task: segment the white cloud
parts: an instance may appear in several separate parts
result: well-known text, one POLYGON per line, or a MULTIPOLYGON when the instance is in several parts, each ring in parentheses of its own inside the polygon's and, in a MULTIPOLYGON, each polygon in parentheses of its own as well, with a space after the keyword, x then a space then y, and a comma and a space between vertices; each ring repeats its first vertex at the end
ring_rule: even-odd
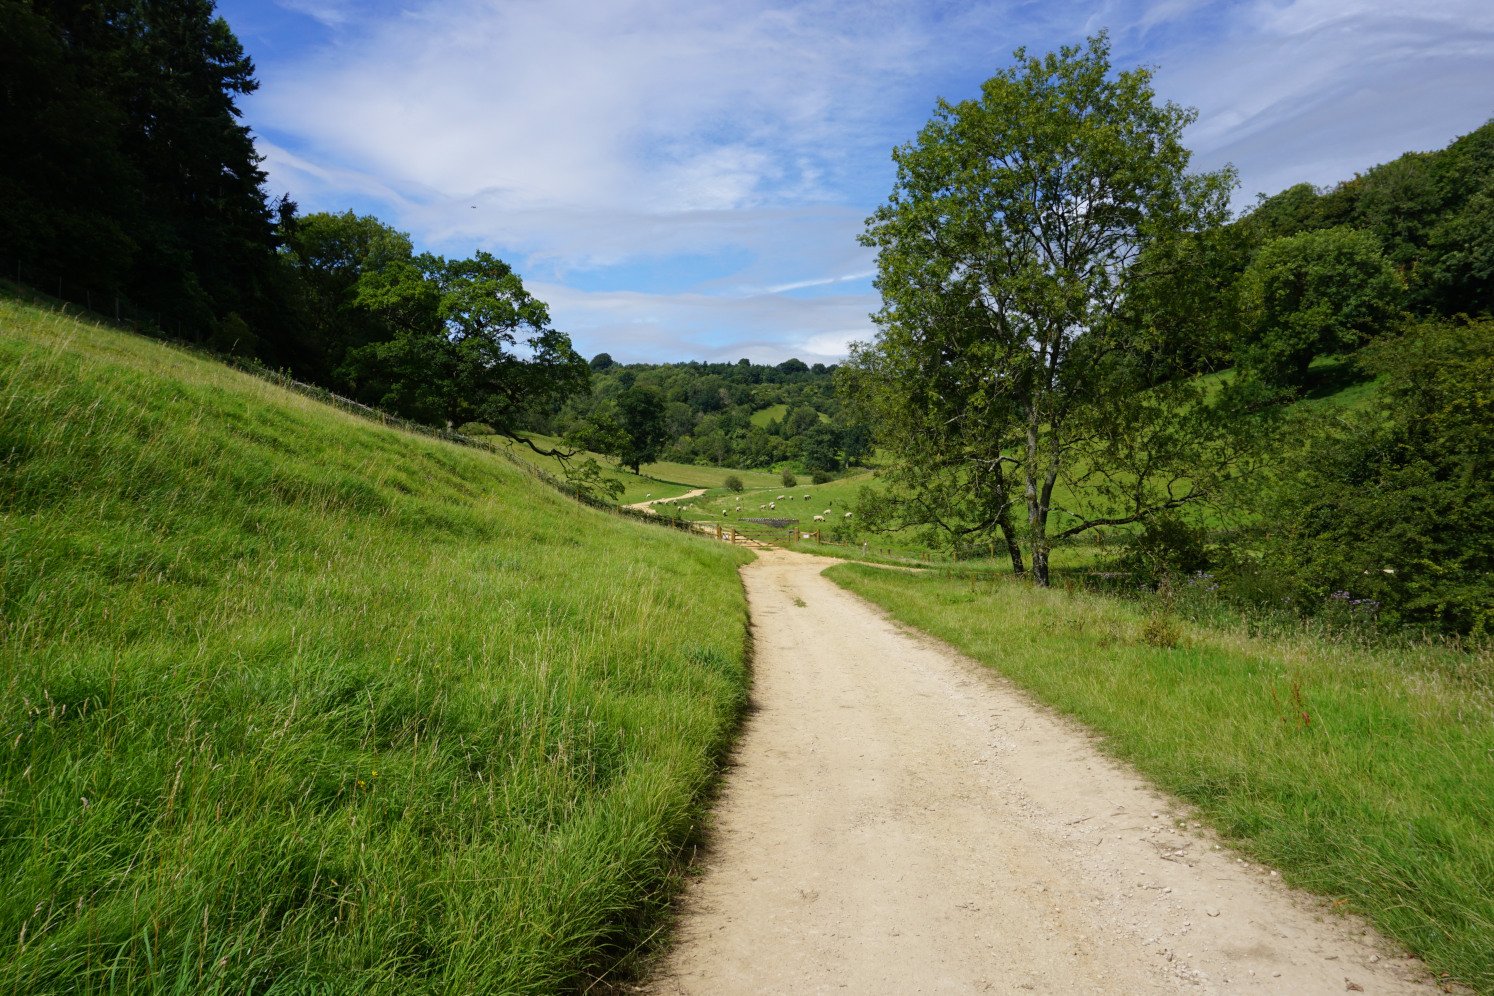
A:
POLYGON ((1218 26, 1218 34, 1160 56, 1159 85, 1166 95, 1200 108, 1200 117, 1188 136, 1202 168, 1234 161, 1243 179, 1237 206, 1246 206, 1257 192, 1273 193, 1294 183, 1330 184, 1410 150, 1437 148, 1489 118, 1488 81, 1494 77, 1494 4, 1459 0, 1415 7, 1387 0, 1297 0, 1284 4, 1263 1, 1243 6, 1218 26))
POLYGON ((1488 82, 1494 75, 1494 7, 1485 0, 1444 0, 1417 8, 1389 0, 1109 0, 1083 3, 788 0, 436 0, 406 7, 344 0, 275 0, 328 26, 332 42, 260 71, 266 86, 247 104, 276 192, 285 188, 309 210, 371 209, 427 247, 462 255, 480 246, 512 260, 582 348, 645 358, 836 359, 848 338, 867 338, 876 295, 854 287, 869 274, 873 254, 854 242, 866 216, 891 188, 889 149, 913 136, 939 97, 970 98, 1019 44, 1038 54, 1109 26, 1117 66, 1155 65, 1160 94, 1201 110, 1188 138, 1200 169, 1235 162, 1243 180, 1238 206, 1295 182, 1330 183, 1412 148, 1436 148, 1489 117, 1488 82), (583 292, 588 276, 636 273, 638 292, 583 292))
POLYGON ((794 355, 805 362, 834 363, 844 359, 849 340, 870 338, 874 332, 868 314, 879 305, 875 294, 850 294, 801 299, 769 294, 723 297, 688 293, 669 295, 629 291, 583 292, 561 284, 527 283, 530 290, 549 304, 554 326, 570 334, 579 352, 588 355, 605 350, 621 361, 675 361, 679 360, 732 361, 745 356, 757 362, 777 363, 794 355))
POLYGON ((390 19, 373 31, 284 74, 258 104, 276 128, 302 136, 322 158, 385 177, 394 185, 418 184, 449 200, 482 196, 509 211, 553 207, 657 211, 722 210, 813 197, 876 108, 865 100, 867 83, 885 85, 913 73, 911 30, 877 17, 844 17, 832 6, 803 5, 784 10, 743 3, 579 2, 502 2, 458 0, 390 19))

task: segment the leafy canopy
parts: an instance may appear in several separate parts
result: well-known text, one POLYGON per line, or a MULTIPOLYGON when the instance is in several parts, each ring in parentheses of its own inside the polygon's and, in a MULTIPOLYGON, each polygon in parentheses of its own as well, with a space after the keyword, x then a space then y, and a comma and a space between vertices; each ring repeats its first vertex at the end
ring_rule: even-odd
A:
POLYGON ((1343 227, 1301 233, 1272 241, 1258 252, 1241 277, 1239 294, 1243 341, 1239 354, 1242 364, 1255 370, 1269 383, 1276 386, 1302 385, 1312 360, 1320 354, 1339 352, 1357 347, 1388 325, 1398 313, 1403 294, 1400 278, 1372 234, 1343 227))
POLYGON ((1108 38, 1103 34, 1038 58, 1018 49, 1013 65, 984 83, 979 100, 940 104, 915 141, 894 151, 898 177, 890 200, 869 219, 862 242, 879 250, 877 284, 883 296, 876 342, 858 345, 842 382, 894 457, 891 525, 923 522, 959 536, 1003 535, 1016 568, 1022 570, 1019 543, 1028 547, 1037 579, 1045 583, 1051 540, 1106 524, 1130 522, 1207 494, 1238 454, 1230 445, 1211 446, 1220 424, 1196 392, 1135 361, 1147 348, 1147 325, 1127 313, 1128 295, 1141 280, 1146 250, 1223 222, 1233 173, 1190 174, 1181 134, 1196 112, 1156 100, 1148 69, 1111 73, 1108 38), (1019 496, 1026 515, 1020 526, 1011 512, 1019 496))

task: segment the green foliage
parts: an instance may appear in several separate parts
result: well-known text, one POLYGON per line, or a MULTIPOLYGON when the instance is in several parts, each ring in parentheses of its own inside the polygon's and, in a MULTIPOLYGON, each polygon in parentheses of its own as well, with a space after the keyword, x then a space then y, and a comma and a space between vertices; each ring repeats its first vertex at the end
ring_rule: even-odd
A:
MULTIPOLYGON (((409 258, 399 234, 385 230, 369 240, 383 250, 378 258, 365 258, 346 268, 357 273, 344 296, 351 295, 349 306, 367 317, 375 331, 372 341, 348 349, 335 374, 360 401, 429 425, 481 419, 507 436, 516 432, 533 409, 555 409, 569 396, 587 389, 591 368, 573 351, 568 336, 550 327, 547 307, 528 293, 518 275, 504 262, 480 250, 472 259, 450 260, 430 254, 409 258)), ((382 228, 376 221, 346 216, 333 220, 347 226, 382 228)))
MULTIPOLYGON (((811 431, 834 422, 836 447, 843 434, 865 449, 866 429, 845 419, 833 389, 833 368, 795 364, 768 366, 749 362, 726 363, 627 364, 595 368, 590 396, 573 398, 552 418, 556 431, 570 438, 593 438, 603 442, 620 422, 616 407, 618 396, 635 386, 656 390, 664 401, 664 434, 655 461, 723 467, 766 468, 805 461, 811 431)), ((839 467, 839 452, 830 457, 831 464, 839 467)))
POLYGON ((746 554, 590 509, 542 486, 502 456, 379 427, 180 351, 0 300, 0 410, 26 415, 0 419, 0 928, 7 940, 0 989, 12 993, 162 992, 549 993, 580 990, 657 929, 678 856, 698 827, 703 796, 745 700, 746 611, 735 570, 746 554))
POLYGON ((1280 238, 1262 247, 1239 281, 1242 341, 1236 351, 1242 362, 1274 387, 1302 386, 1311 361, 1318 355, 1352 350, 1388 326, 1398 313, 1404 290, 1393 266, 1382 254, 1374 235, 1347 228, 1333 228, 1280 238))
POLYGON ((1443 219, 1428 235, 1429 259, 1425 267, 1416 272, 1416 287, 1423 297, 1437 301, 1443 314, 1494 315, 1494 176, 1490 176, 1483 189, 1473 194, 1458 212, 1443 219))
POLYGON ((990 665, 1043 702, 1095 730, 1105 748, 1134 765, 1161 788, 1185 799, 1239 849, 1278 868, 1290 883, 1342 901, 1441 970, 1478 991, 1494 991, 1494 893, 1487 887, 1494 857, 1488 802, 1494 795, 1493 659, 1420 645, 1372 649, 1297 633, 1281 639, 1188 624, 1160 608, 1076 592, 1045 591, 1013 581, 974 588, 968 577, 889 571, 847 565, 830 568, 828 577, 884 607, 899 621, 926 631, 990 665))
POLYGON ((780 475, 780 481, 786 487, 796 487, 798 483, 797 479, 793 473, 789 469, 784 469, 780 475))
MULTIPOLYGON (((1433 153, 1409 153, 1321 192, 1303 183, 1269 198, 1263 197, 1253 210, 1233 225, 1254 249, 1279 238, 1344 226, 1372 235, 1407 287, 1406 304, 1417 316, 1487 315, 1494 306, 1490 296, 1493 220, 1490 216, 1490 193, 1494 188, 1494 122, 1490 122, 1433 153)), ((1234 264, 1241 273, 1248 260, 1234 264)))
POLYGON ((1482 319, 1464 323, 1424 322, 1365 351, 1360 362, 1381 378, 1375 402, 1357 411, 1303 415, 1291 430, 1302 439, 1300 447, 1287 453, 1277 479, 1262 499, 1261 568, 1308 613, 1349 605, 1388 624, 1406 623, 1486 637, 1494 630, 1494 456, 1494 397, 1494 321, 1482 319))
POLYGON ((341 214, 315 213, 297 218, 290 230, 284 256, 301 284, 303 329, 290 364, 300 377, 352 396, 356 391, 352 371, 342 369, 352 351, 394 338, 399 331, 416 328, 433 320, 434 302, 392 292, 395 273, 405 274, 410 282, 418 281, 413 244, 408 234, 397 231, 371 216, 359 216, 350 211, 341 214))
POLYGON ((642 464, 654 462, 666 437, 663 401, 658 391, 645 387, 631 387, 619 395, 616 402, 620 427, 622 431, 623 446, 616 454, 620 463, 638 473, 642 464))
POLYGON ((723 482, 723 487, 727 490, 734 493, 739 493, 743 491, 744 487, 742 479, 738 476, 734 475, 727 475, 723 482))
MULTIPOLYGON (((60 277, 78 300, 117 297, 153 315, 156 324, 178 338, 223 341, 218 325, 234 313, 253 331, 261 357, 279 366, 290 358, 296 311, 285 275, 276 257, 276 221, 262 186, 265 176, 236 102, 258 89, 252 62, 210 0, 157 3, 117 0, 94 3, 34 3, 11 0, 0 4, 0 180, 0 258, 60 277)), ((227 342, 245 343, 245 336, 232 329, 227 342)))
POLYGON ((853 414, 876 429, 894 461, 887 478, 898 494, 882 505, 900 525, 923 523, 954 538, 1002 539, 1021 571, 1019 543, 1027 546, 1036 578, 1047 583, 1049 549, 1054 538, 1102 525, 1134 521, 1209 493, 1235 460, 1231 443, 1214 444, 1230 421, 1195 389, 1133 362, 1141 353, 1166 362, 1167 351, 1147 348, 1148 327, 1121 310, 1138 278, 1138 253, 1223 222, 1232 174, 1190 174, 1181 134, 1196 112, 1157 100, 1146 68, 1112 74, 1107 36, 1037 58, 1017 50, 1016 64, 986 81, 979 100, 940 105, 915 142, 894 151, 898 177, 891 199, 870 218, 862 242, 878 250, 878 286, 883 298, 876 343, 857 346, 841 383, 853 414), (1057 529, 1050 523, 1061 478, 1072 501, 1057 529), (1011 512, 1025 505, 1022 523, 1011 512))
POLYGON ((1206 544, 1207 530, 1186 521, 1177 514, 1162 514, 1149 519, 1121 557, 1121 566, 1137 583, 1154 587, 1160 584, 1175 582, 1179 577, 1209 570, 1212 560, 1206 544))

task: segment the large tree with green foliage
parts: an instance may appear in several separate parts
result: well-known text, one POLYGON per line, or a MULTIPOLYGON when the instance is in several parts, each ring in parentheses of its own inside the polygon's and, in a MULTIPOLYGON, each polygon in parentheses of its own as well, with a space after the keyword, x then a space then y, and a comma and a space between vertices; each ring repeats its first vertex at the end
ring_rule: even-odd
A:
POLYGON ((518 275, 504 262, 481 250, 471 259, 451 260, 427 253, 409 260, 397 252, 382 266, 359 275, 353 303, 375 315, 391 333, 388 337, 351 350, 338 372, 362 400, 410 418, 428 423, 482 421, 503 434, 528 443, 517 431, 530 408, 553 408, 588 385, 591 368, 573 349, 568 336, 551 327, 546 305, 528 293, 518 275))
POLYGON ((1105 34, 1037 58, 1018 49, 1015 64, 984 83, 979 99, 940 105, 915 141, 894 151, 898 177, 890 200, 869 219, 862 242, 879 250, 877 283, 883 297, 877 341, 854 348, 852 370, 842 379, 892 454, 897 522, 921 521, 972 538, 1002 536, 1019 572, 1025 545, 1037 580, 1046 584, 1051 543, 1097 527, 1134 522, 1209 494, 1239 455, 1199 388, 1183 378, 1161 379, 1136 358, 1158 355, 1147 343, 1148 326, 1124 313, 1148 251, 1185 233, 1203 231, 1225 220, 1232 173, 1190 174, 1181 132, 1195 112, 1156 100, 1148 69, 1113 73, 1105 34))
POLYGON ((1262 247, 1243 274, 1239 288, 1242 341, 1235 352, 1242 364, 1255 370, 1268 383, 1278 387, 1301 386, 1311 361, 1321 354, 1347 351, 1361 345, 1388 325, 1398 313, 1403 293, 1400 278, 1373 235, 1344 226, 1279 238, 1262 247))
POLYGON ((664 403, 661 395, 655 389, 644 387, 631 387, 616 398, 623 435, 623 447, 617 455, 621 463, 639 474, 642 464, 656 461, 665 438, 664 403))

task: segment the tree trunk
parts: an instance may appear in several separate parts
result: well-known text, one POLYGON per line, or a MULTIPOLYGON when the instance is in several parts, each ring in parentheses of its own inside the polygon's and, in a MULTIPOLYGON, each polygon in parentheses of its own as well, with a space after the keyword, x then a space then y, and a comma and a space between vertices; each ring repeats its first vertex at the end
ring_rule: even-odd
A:
POLYGON ((1016 576, 1021 576, 1025 574, 1024 562, 1018 535, 1010 519, 1009 513, 1004 511, 998 521, 998 525, 1012 565, 1013 571, 1016 576))
POLYGON ((1032 554, 1032 568, 1034 580, 1042 587, 1049 587, 1049 553, 1046 543, 1034 543, 1032 554))

